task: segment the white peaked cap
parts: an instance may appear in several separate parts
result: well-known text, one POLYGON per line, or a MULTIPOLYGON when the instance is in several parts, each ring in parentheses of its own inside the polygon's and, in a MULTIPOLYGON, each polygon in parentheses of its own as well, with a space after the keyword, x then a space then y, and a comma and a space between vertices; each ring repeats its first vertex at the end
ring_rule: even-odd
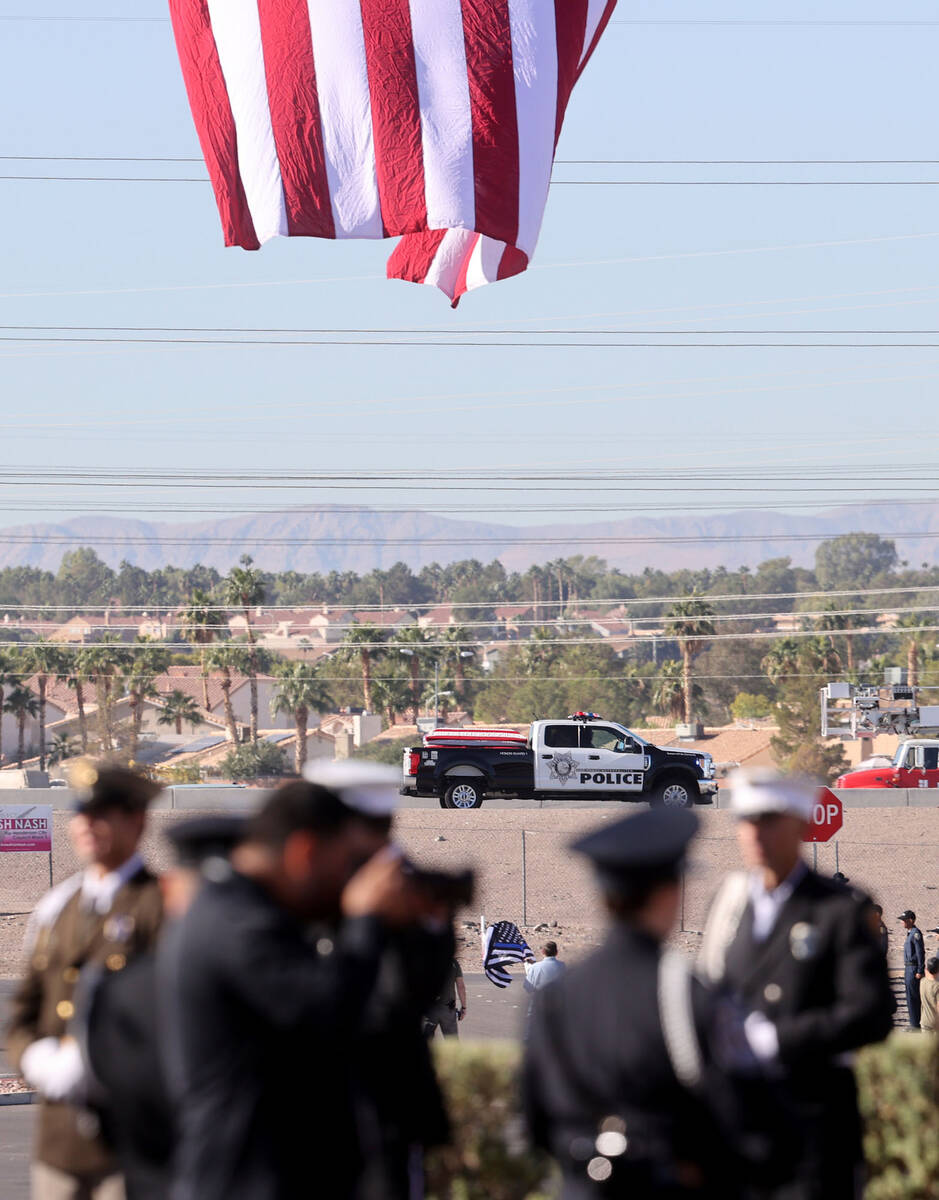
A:
POLYGON ((726 785, 730 791, 730 810, 739 817, 745 818, 774 813, 793 815, 807 821, 812 820, 816 800, 817 786, 807 779, 785 775, 769 767, 740 768, 728 776, 726 785))
POLYGON ((401 782, 400 770, 388 765, 344 759, 346 760, 315 760, 306 764, 303 770, 303 776, 307 781, 335 792, 345 805, 368 816, 382 817, 392 815, 398 804, 401 782))

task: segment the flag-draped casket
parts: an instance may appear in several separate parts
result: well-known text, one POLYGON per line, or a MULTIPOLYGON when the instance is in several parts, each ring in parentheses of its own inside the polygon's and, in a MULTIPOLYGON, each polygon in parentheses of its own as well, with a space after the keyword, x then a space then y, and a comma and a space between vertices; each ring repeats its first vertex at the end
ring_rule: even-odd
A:
POLYGON ((523 272, 534 253, 546 203, 555 147, 571 92, 606 27, 617 0, 169 0, 187 92, 221 216, 226 244, 255 249, 274 236, 362 238, 403 237, 387 264, 389 277, 436 285, 455 301, 469 289, 523 272))

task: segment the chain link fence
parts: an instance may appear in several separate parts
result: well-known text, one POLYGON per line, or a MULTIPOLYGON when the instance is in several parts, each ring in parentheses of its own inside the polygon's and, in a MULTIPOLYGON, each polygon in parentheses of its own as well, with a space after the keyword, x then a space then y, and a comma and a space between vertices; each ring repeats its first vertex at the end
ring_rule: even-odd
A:
MULTIPOLYGON (((552 823, 541 828, 505 828, 494 816, 484 828, 468 824, 457 827, 448 818, 428 821, 422 828, 404 827, 398 833, 404 848, 416 863, 452 871, 472 864, 477 871, 477 893, 472 912, 461 915, 466 920, 511 920, 528 929, 543 924, 581 931, 587 941, 599 939, 605 920, 589 865, 568 847, 575 829, 552 823)), ((893 968, 902 966, 903 929, 896 917, 908 908, 915 910, 922 931, 939 926, 939 841, 850 840, 843 838, 807 850, 807 858, 824 874, 844 873, 852 886, 863 890, 882 906, 890 938, 889 962, 893 968)), ((708 835, 706 828, 697 839, 683 880, 680 930, 690 936, 703 931, 711 901, 724 876, 741 865, 735 837, 708 835)), ((42 854, 0 854, 0 958, 5 948, 18 955, 22 920, 49 886, 49 856, 42 854), (4 948, 4 926, 15 944, 4 948)), ((54 814, 53 877, 57 883, 77 868, 66 834, 67 813, 54 814)), ((169 863, 170 853, 161 833, 165 822, 177 819, 177 814, 154 813, 143 854, 157 871, 169 863)), ((939 951, 939 939, 926 933, 927 954, 939 951)))

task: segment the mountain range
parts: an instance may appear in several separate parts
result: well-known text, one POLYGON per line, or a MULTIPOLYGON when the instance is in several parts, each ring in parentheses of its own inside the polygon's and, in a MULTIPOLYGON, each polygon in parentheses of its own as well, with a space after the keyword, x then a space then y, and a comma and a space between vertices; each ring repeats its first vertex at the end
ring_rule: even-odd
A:
POLYGON ((462 559, 501 560, 508 569, 523 570, 533 564, 564 557, 593 554, 624 570, 754 566, 769 558, 788 556, 798 565, 811 565, 818 541, 857 530, 894 537, 900 557, 913 565, 939 563, 939 505, 886 503, 801 514, 748 510, 716 514, 639 517, 613 521, 525 526, 449 518, 424 512, 388 513, 361 507, 335 507, 311 512, 298 509, 187 523, 148 521, 127 517, 78 516, 59 523, 40 523, 0 528, 0 566, 32 565, 55 571, 67 549, 90 546, 114 568, 123 560, 149 570, 169 564, 184 568, 200 563, 225 571, 248 552, 259 566, 270 571, 326 572, 331 570, 363 572, 403 561, 416 570, 431 562, 445 563, 462 559))

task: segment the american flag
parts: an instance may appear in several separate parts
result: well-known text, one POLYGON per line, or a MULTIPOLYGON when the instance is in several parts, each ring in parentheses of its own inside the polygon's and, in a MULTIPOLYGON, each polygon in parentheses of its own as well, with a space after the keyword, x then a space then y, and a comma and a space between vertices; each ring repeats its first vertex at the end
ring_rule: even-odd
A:
POLYGON ((505 988, 509 986, 512 978, 506 968, 509 964, 521 962, 527 957, 534 957, 531 950, 517 926, 513 922, 501 921, 487 927, 483 951, 483 967, 487 978, 498 987, 505 988))
POLYGON ((534 252, 544 213, 556 145, 571 92, 612 15, 617 0, 169 0, 185 84, 228 245, 254 249, 275 236, 306 236, 341 239, 403 236, 388 262, 388 276, 437 286, 455 303, 465 291, 524 272, 534 252))

